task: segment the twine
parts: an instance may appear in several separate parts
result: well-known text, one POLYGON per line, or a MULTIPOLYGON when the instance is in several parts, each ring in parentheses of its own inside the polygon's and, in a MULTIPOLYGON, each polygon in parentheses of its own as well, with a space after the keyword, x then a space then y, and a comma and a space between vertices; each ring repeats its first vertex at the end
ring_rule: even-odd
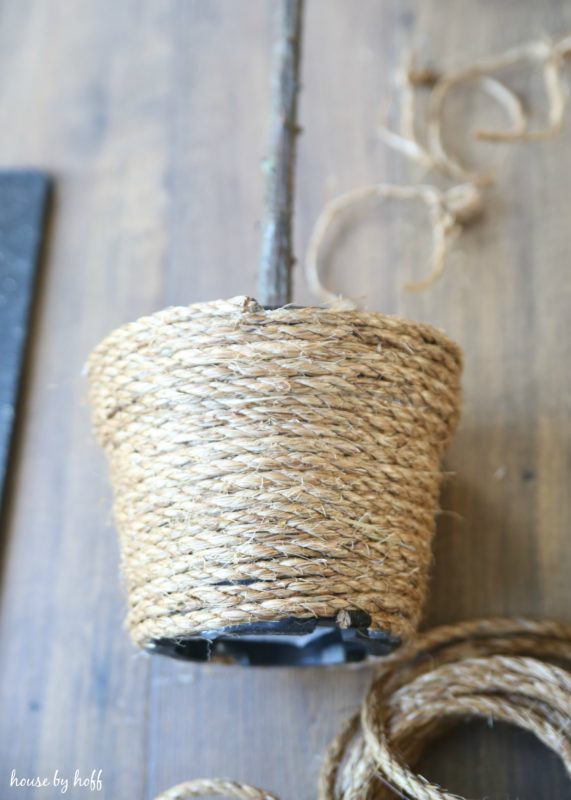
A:
POLYGON ((440 460, 458 421, 461 356, 458 347, 435 328, 372 312, 290 307, 267 311, 250 298, 240 298, 165 310, 116 330, 93 353, 88 364, 95 430, 109 458, 129 606, 127 623, 135 643, 148 648, 161 638, 178 639, 230 626, 290 618, 335 618, 355 609, 370 615, 370 627, 407 640, 417 627, 425 593, 431 541, 441 479, 440 460))
POLYGON ((334 303, 337 307, 349 309, 355 308, 354 302, 340 297, 325 286, 320 276, 320 253, 330 229, 338 217, 349 208, 373 198, 421 201, 426 205, 429 211, 432 234, 432 249, 427 276, 423 280, 405 283, 405 289, 415 291, 425 289, 441 276, 445 268, 447 252, 464 225, 481 213, 483 206, 482 196, 477 187, 470 183, 460 184, 444 192, 431 184, 422 184, 414 186, 380 183, 363 185, 337 197, 325 205, 313 229, 306 253, 305 272, 308 286, 323 303, 334 303))
MULTIPOLYGON (((413 767, 427 745, 459 722, 472 718, 508 723, 532 733, 561 759, 567 775, 571 776, 571 625, 548 621, 489 619, 444 626, 427 632, 382 661, 363 702, 361 710, 345 724, 328 749, 319 779, 318 800, 389 800, 395 796, 411 800, 462 800, 415 773, 413 767), (566 667, 552 665, 549 661, 556 661, 566 667)), ((202 794, 242 798, 246 800, 277 800, 276 796, 251 786, 223 780, 199 780, 181 784, 159 795, 155 800, 185 800, 202 794)))
MULTIPOLYGON (((479 170, 471 169, 450 154, 443 141, 444 105, 452 90, 471 82, 475 83, 505 111, 510 124, 505 130, 477 129, 474 134, 475 140, 508 143, 542 141, 558 135, 562 128, 567 100, 562 78, 563 67, 571 56, 571 35, 558 39, 544 38, 515 46, 500 54, 486 57, 466 66, 440 73, 432 69, 417 67, 411 56, 399 79, 401 101, 400 128, 394 132, 385 123, 377 127, 378 137, 389 146, 425 169, 460 183, 444 191, 430 184, 398 185, 387 183, 370 183, 355 188, 326 203, 319 216, 312 231, 305 258, 306 279, 315 296, 324 302, 338 301, 338 297, 325 286, 322 279, 321 252, 326 239, 340 216, 350 208, 372 198, 420 201, 428 206, 432 236, 432 248, 426 277, 419 281, 405 283, 405 290, 420 291, 434 283, 444 272, 448 254, 455 240, 467 224, 476 219, 484 209, 484 191, 496 182, 496 174, 489 169, 479 170), (548 104, 547 125, 531 130, 529 116, 521 100, 506 83, 491 74, 505 68, 526 63, 537 64, 542 72, 548 104), (428 88, 429 94, 425 125, 425 143, 418 134, 416 94, 418 88, 428 88)), ((346 308, 356 308, 354 302, 344 298, 339 301, 346 308)))

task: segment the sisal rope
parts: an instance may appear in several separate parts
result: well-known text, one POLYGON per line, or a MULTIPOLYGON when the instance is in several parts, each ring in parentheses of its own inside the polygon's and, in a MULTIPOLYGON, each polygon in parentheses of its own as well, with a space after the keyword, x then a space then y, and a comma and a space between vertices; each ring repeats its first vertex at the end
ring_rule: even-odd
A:
POLYGON ((366 184, 350 190, 326 203, 313 228, 305 257, 305 273, 309 287, 322 302, 337 302, 346 308, 356 308, 355 303, 330 291, 323 282, 322 249, 336 223, 348 209, 371 199, 421 201, 427 205, 432 233, 432 248, 426 277, 419 281, 406 283, 405 289, 415 291, 425 289, 437 280, 445 270, 447 257, 454 242, 465 226, 481 214, 485 206, 484 191, 496 182, 496 174, 488 169, 479 171, 464 165, 448 151, 444 143, 444 106, 452 91, 474 82, 505 111, 510 123, 506 130, 477 129, 473 138, 483 141, 516 143, 547 140, 559 134, 562 128, 567 99, 562 76, 563 67, 571 57, 571 34, 558 39, 543 38, 513 47, 500 54, 486 57, 466 66, 439 73, 431 69, 417 67, 411 57, 399 78, 401 101, 400 129, 396 132, 383 123, 377 127, 378 137, 389 146, 425 169, 446 178, 461 182, 446 191, 430 184, 398 185, 383 182, 366 184), (530 130, 530 118, 521 100, 509 86, 492 74, 507 68, 523 64, 537 65, 542 73, 548 105, 547 125, 530 130), (418 134, 416 92, 419 87, 429 89, 424 142, 418 134))
POLYGON ((190 800, 190 798, 197 798, 209 796, 220 796, 242 800, 279 800, 275 795, 250 785, 226 779, 197 779, 173 787, 160 794, 155 800, 190 800))
MULTIPOLYGON (((569 777, 571 771, 571 625, 547 621, 491 619, 466 622, 437 628, 422 634, 382 662, 365 697, 361 710, 349 720, 328 748, 319 780, 318 800, 388 800, 399 797, 409 800, 463 800, 427 780, 412 769, 429 742, 463 720, 477 718, 508 723, 528 731, 559 756, 569 777), (566 665, 556 667, 551 661, 566 665)), ((276 796, 250 786, 222 780, 198 781, 181 784, 159 795, 155 800, 180 800, 203 795, 213 795, 242 798, 246 800, 274 800, 276 796)))
POLYGON ((423 202, 428 208, 432 233, 432 251, 429 259, 427 276, 423 280, 405 283, 406 290, 418 291, 428 287, 441 276, 444 270, 448 251, 465 224, 479 215, 483 207, 482 194, 473 183, 460 184, 444 191, 430 184, 422 184, 411 186, 386 183, 379 183, 360 186, 336 197, 325 205, 313 229, 306 252, 305 273, 309 288, 322 302, 332 304, 340 308, 355 309, 355 303, 330 291, 323 283, 320 273, 321 252, 330 229, 339 217, 349 208, 372 199, 418 201, 423 202))
POLYGON ((127 623, 135 643, 150 648, 158 639, 186 637, 229 626, 289 618, 331 618, 356 609, 370 615, 370 629, 381 629, 395 638, 407 639, 417 628, 425 593, 431 541, 441 479, 440 460, 453 433, 459 413, 461 357, 458 347, 435 328, 376 313, 316 308, 287 307, 268 312, 250 298, 240 298, 165 310, 116 330, 92 353, 88 366, 95 430, 109 458, 129 606, 127 623))

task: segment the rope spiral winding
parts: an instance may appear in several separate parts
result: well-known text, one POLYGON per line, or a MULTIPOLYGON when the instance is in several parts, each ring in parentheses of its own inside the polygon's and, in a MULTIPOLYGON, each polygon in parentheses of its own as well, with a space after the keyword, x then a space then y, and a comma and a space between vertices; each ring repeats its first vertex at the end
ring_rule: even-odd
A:
MULTIPOLYGON (((348 721, 330 745, 323 764, 318 789, 318 800, 393 800, 396 796, 409 800, 462 800, 415 773, 413 767, 429 742, 466 718, 481 718, 510 723, 533 734, 560 757, 567 774, 571 775, 571 624, 521 619, 489 619, 472 621, 437 628, 422 634, 382 661, 363 702, 361 710, 348 721), (556 661, 566 666, 555 666, 549 661, 556 661)), ((278 800, 275 795, 248 785, 220 779, 191 781, 174 787, 159 795, 155 800, 186 800, 193 797, 212 795, 252 800, 278 800)))
POLYGON ((348 610, 361 610, 371 617, 370 627, 404 640, 415 631, 423 602, 441 474, 440 460, 454 430, 459 414, 461 355, 458 346, 434 328, 375 313, 310 307, 264 310, 251 298, 240 298, 165 310, 116 330, 93 353, 88 364, 95 431, 108 456, 115 493, 115 509, 129 598, 128 625, 135 643, 150 648, 158 639, 186 637, 228 626, 288 618, 330 618, 348 610))

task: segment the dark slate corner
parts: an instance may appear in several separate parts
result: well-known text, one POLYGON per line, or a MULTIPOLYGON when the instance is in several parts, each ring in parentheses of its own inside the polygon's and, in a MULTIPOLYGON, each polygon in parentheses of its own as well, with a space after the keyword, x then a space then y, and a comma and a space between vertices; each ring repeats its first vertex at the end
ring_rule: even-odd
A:
POLYGON ((15 171, 0 171, 0 509, 5 491, 10 448, 17 411, 18 395, 22 373, 26 341, 40 251, 48 195, 49 181, 46 175, 33 171, 15 171))

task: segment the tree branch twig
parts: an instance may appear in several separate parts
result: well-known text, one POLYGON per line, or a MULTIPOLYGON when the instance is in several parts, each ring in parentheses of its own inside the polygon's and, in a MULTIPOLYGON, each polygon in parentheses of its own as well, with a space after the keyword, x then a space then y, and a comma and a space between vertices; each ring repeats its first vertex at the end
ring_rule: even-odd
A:
POLYGON ((296 137, 300 130, 297 124, 297 104, 299 89, 299 75, 301 56, 302 22, 304 0, 281 0, 279 12, 279 24, 274 63, 272 95, 272 116, 269 155, 265 163, 267 178, 266 203, 259 270, 259 289, 258 300, 265 306, 282 306, 292 301, 292 270, 294 262, 292 239, 296 137))

